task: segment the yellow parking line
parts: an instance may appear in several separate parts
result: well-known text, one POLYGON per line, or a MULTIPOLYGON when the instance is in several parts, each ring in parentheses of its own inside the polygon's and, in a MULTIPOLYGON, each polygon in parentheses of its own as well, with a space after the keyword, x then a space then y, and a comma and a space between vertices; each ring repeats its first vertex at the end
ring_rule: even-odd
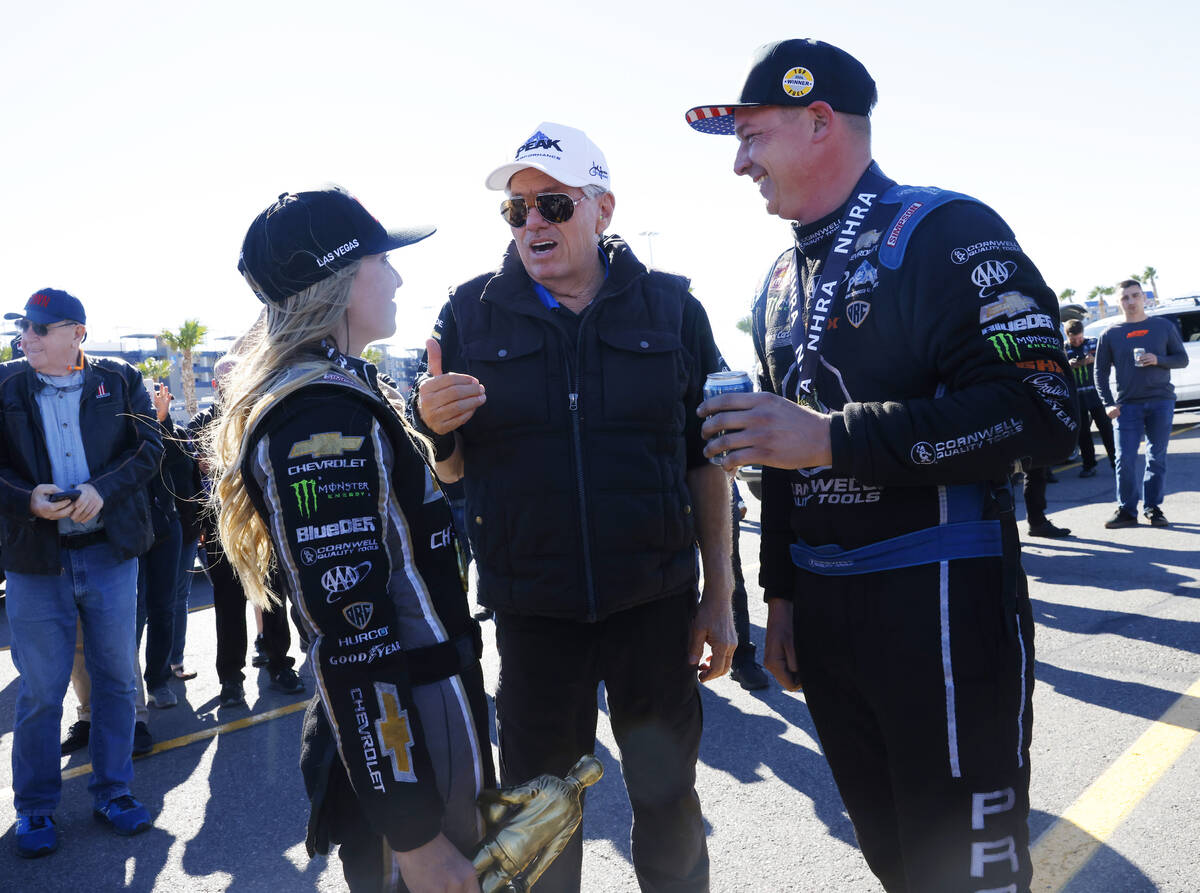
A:
POLYGON ((1062 890, 1084 866, 1164 774, 1186 750, 1200 730, 1200 678, 1172 706, 1172 707, 1105 771, 1035 844, 1032 851, 1034 874, 1033 890, 1039 893, 1055 893, 1062 890))
MULTIPOLYGON (((221 734, 233 732, 285 716, 305 708, 309 700, 304 700, 259 714, 255 714, 241 719, 158 743, 145 756, 161 753, 221 734)), ((87 763, 62 772, 62 778, 66 780, 90 773, 92 769, 91 763, 87 763)))

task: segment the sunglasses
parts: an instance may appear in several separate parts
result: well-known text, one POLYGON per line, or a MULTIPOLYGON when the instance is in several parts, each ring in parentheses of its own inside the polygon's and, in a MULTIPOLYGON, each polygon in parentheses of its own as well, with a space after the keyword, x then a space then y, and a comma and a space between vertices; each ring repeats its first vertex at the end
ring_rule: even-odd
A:
POLYGON ((30 330, 39 337, 45 337, 50 329, 59 328, 76 325, 72 321, 66 321, 61 323, 48 325, 46 324, 36 323, 24 318, 22 318, 16 321, 16 327, 23 335, 30 330))
MULTIPOLYGON (((586 195, 576 199, 564 193, 541 193, 534 198, 538 213, 550 224, 560 224, 569 221, 573 215, 575 207, 586 199, 586 195)), ((501 215, 510 226, 518 228, 524 226, 528 218, 529 208, 525 199, 521 197, 514 197, 501 202, 501 215)))

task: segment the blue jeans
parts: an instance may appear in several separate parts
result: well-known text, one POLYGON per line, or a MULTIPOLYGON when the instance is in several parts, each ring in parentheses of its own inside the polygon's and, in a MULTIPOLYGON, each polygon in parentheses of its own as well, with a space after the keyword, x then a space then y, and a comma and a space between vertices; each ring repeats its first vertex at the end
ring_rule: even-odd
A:
POLYGON ((1172 398, 1164 400, 1142 401, 1120 404, 1120 413, 1114 423, 1116 431, 1116 460, 1117 500, 1122 510, 1136 517, 1138 502, 1135 479, 1139 446, 1144 435, 1147 441, 1146 464, 1143 482, 1142 503, 1147 510, 1161 506, 1164 497, 1166 458, 1175 402, 1172 398))
POLYGON ((143 629, 146 634, 146 653, 144 679, 148 691, 152 691, 166 684, 171 675, 170 656, 174 641, 174 625, 178 566, 181 543, 181 527, 177 518, 172 518, 164 524, 151 549, 139 559, 139 572, 137 590, 137 625, 139 646, 143 629))
POLYGON ((90 748, 93 771, 88 788, 98 809, 116 797, 128 794, 133 774, 132 760, 135 690, 138 669, 135 628, 137 560, 120 561, 107 543, 61 551, 63 574, 53 575, 8 572, 7 609, 12 635, 12 657, 20 675, 15 711, 12 754, 14 803, 18 815, 52 815, 61 799, 61 780, 59 743, 62 708, 74 657, 77 614, 82 624, 85 658, 92 682, 90 748))
POLYGON ((197 556, 198 538, 183 542, 177 572, 177 581, 174 620, 174 632, 169 664, 174 667, 183 665, 189 601, 194 575, 193 570, 197 556))

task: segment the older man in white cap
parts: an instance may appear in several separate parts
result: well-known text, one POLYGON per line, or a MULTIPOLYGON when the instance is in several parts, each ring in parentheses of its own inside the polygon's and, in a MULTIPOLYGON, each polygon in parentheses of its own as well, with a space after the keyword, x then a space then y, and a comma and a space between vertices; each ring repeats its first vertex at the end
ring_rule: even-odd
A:
MULTIPOLYGON (((726 473, 705 459, 696 414, 706 374, 722 367, 706 315, 683 277, 645 269, 620 237, 604 235, 615 206, 606 158, 582 131, 545 121, 485 181, 490 189, 507 191, 500 209, 513 237, 500 269, 453 288, 428 345, 428 373, 418 382, 415 421, 433 439, 442 480, 464 479, 471 539, 479 565, 480 601, 495 611, 502 675, 496 703, 503 783, 510 785, 546 771, 562 776, 595 742, 597 686, 603 681, 634 815, 632 858, 643 891, 708 890, 708 860, 699 801, 693 786, 702 723, 697 684, 726 672, 736 643, 730 609, 729 483, 726 473), (699 539, 706 582, 699 598, 694 548, 699 539), (713 654, 701 661, 706 641, 713 654)), ((579 890, 582 851, 580 834, 538 883, 538 891, 579 890)))

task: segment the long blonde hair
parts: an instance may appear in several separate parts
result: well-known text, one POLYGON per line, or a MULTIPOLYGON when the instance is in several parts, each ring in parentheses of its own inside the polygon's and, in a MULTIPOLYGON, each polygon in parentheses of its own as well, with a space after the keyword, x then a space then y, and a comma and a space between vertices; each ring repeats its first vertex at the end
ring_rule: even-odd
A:
POLYGON ((334 340, 344 329, 351 285, 362 261, 357 261, 288 299, 283 305, 268 303, 265 312, 238 344, 238 363, 221 389, 221 412, 218 422, 205 433, 202 448, 211 459, 214 481, 210 508, 217 514, 220 544, 248 599, 264 609, 281 602, 281 596, 268 585, 274 557, 269 530, 250 499, 241 471, 253 425, 265 410, 278 400, 328 371, 333 365, 313 348, 324 338, 334 340))

